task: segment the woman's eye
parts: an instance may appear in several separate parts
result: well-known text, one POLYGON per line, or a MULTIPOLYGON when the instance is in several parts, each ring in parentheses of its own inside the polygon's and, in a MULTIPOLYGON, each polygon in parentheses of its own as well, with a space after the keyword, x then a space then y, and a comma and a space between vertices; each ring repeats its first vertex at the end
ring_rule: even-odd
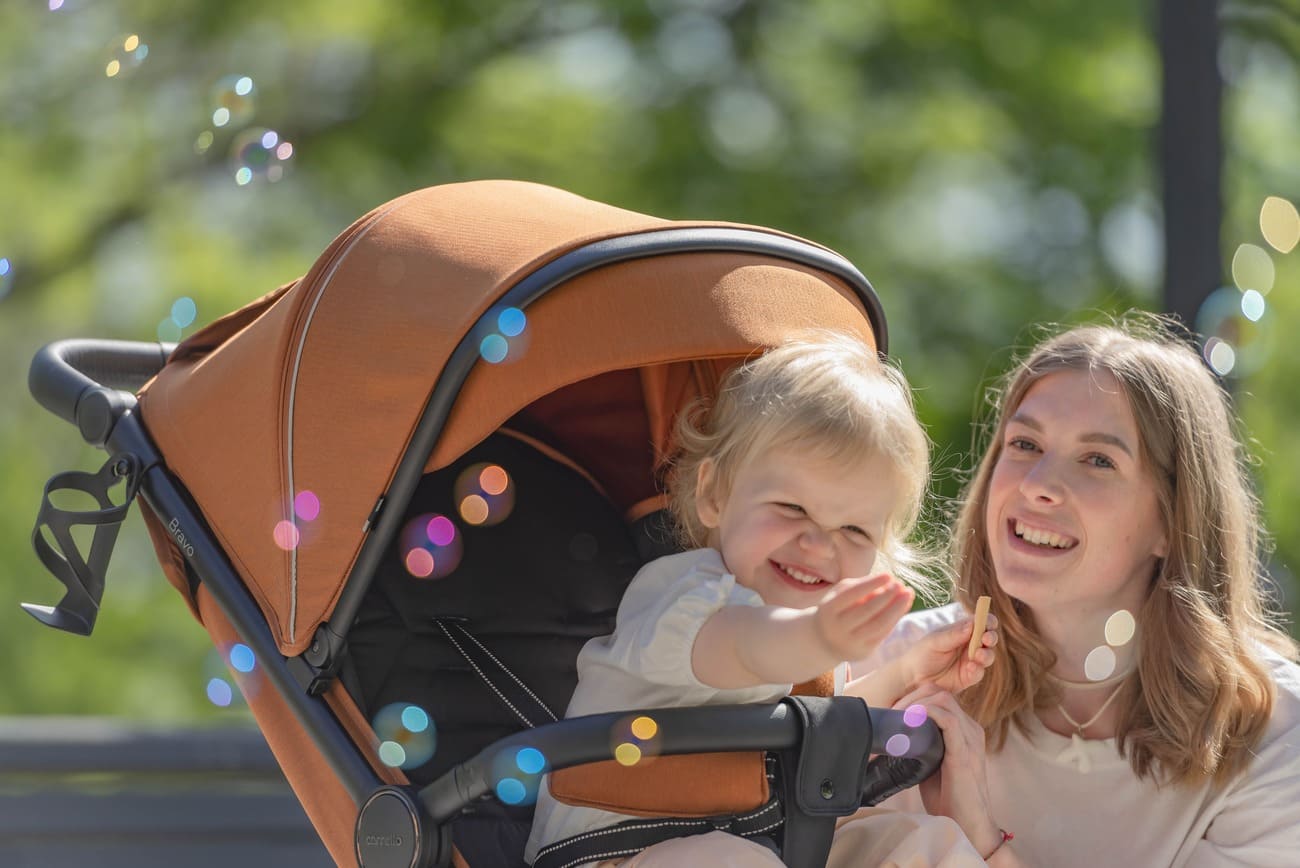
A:
POLYGON ((1032 441, 1022 437, 1012 437, 1007 442, 1007 448, 1016 451, 1031 451, 1037 448, 1032 441))
POLYGON ((1085 461, 1095 467, 1106 469, 1112 469, 1116 466, 1113 461, 1106 456, 1101 454, 1094 453, 1086 457, 1085 461))

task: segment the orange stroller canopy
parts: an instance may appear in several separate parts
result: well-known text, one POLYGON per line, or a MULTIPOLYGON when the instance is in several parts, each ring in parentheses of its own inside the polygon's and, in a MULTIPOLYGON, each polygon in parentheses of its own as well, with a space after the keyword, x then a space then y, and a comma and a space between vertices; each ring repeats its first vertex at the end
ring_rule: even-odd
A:
MULTIPOLYGON (((183 343, 140 397, 141 418, 260 606, 283 655, 300 655, 330 618, 408 450, 430 471, 447 465, 526 408, 535 407, 558 432, 588 424, 571 412, 573 401, 544 401, 581 382, 640 415, 641 442, 627 444, 649 472, 667 449, 671 419, 682 403, 708 387, 703 378, 805 326, 849 330, 884 352, 884 320, 870 287, 851 265, 830 250, 772 230, 727 223, 671 221, 622 210, 537 184, 485 180, 420 190, 387 203, 358 220, 334 241, 304 277, 209 325, 183 343), (432 400, 447 403, 439 424, 424 431, 432 448, 417 456, 421 421, 432 400), (462 380, 435 395, 441 377, 454 367, 462 380), (313 521, 294 521, 304 509, 302 497, 312 504, 313 521), (726 245, 693 242, 695 237, 728 239, 726 245)), ((590 450, 583 460, 620 507, 633 511, 654 492, 651 472, 636 483, 619 481, 618 432, 607 431, 603 442, 615 451, 590 450)))

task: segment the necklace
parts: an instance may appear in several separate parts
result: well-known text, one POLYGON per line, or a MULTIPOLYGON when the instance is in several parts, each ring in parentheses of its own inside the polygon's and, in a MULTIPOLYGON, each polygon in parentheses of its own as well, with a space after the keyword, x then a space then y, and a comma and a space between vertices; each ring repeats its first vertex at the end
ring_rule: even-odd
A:
POLYGON ((1066 721, 1075 728, 1077 736, 1082 738, 1085 729, 1095 723, 1109 707, 1119 694, 1122 684, 1116 684, 1115 688, 1093 716, 1086 721, 1081 723, 1075 720, 1066 710, 1063 703, 1058 703, 1058 709, 1066 721))
POLYGON ((1113 685, 1111 692, 1092 717, 1082 723, 1074 719, 1065 708, 1063 703, 1058 703, 1058 710, 1067 723, 1075 729, 1070 736, 1070 745, 1057 756, 1058 762, 1074 764, 1082 775, 1091 772, 1092 761, 1087 743, 1083 737, 1084 731, 1099 720, 1120 693, 1123 683, 1135 670, 1135 666, 1120 673, 1099 681, 1079 682, 1071 681, 1049 673, 1048 677, 1063 687, 1084 690, 1102 688, 1113 685))
POLYGON ((1101 689, 1121 682, 1135 671, 1136 665, 1101 680, 1075 681, 1066 679, 1051 672, 1046 673, 1047 678, 1067 688, 1079 690, 1092 690, 1101 689))

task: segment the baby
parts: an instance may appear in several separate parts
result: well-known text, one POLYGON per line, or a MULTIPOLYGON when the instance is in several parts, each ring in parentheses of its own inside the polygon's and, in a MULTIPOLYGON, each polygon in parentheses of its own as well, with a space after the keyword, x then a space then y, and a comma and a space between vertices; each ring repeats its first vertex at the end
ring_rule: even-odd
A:
MULTIPOLYGON (((708 413, 683 413, 678 426, 680 453, 668 487, 672 509, 688 551, 651 561, 637 573, 622 599, 613 634, 588 641, 577 659, 578 684, 565 716, 638 708, 776 702, 799 684, 835 670, 837 693, 862 697, 870 705, 888 707, 923 680, 954 691, 976 683, 993 660, 995 621, 969 654, 970 619, 932 636, 886 666, 851 678, 846 662, 868 657, 912 605, 915 587, 927 587, 921 556, 905 543, 917 520, 928 481, 929 444, 913 409, 905 379, 854 336, 817 331, 794 339, 736 368, 724 380, 708 413)), ((633 819, 620 813, 559 802, 543 783, 525 858, 547 864, 547 854, 572 837, 633 819)), ((665 864, 782 864, 768 845, 720 831, 647 846, 634 860, 645 865, 664 847, 665 864)))

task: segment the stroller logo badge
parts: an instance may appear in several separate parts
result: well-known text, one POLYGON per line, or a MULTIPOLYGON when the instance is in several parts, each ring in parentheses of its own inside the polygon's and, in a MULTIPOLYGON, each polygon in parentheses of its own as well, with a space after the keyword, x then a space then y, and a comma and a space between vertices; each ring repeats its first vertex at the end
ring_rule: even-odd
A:
POLYGON ((391 834, 387 835, 366 835, 364 844, 368 847, 399 847, 403 845, 403 840, 400 834, 391 834))
POLYGON ((167 526, 168 531, 187 558, 194 558, 194 548, 179 525, 178 519, 174 517, 170 521, 167 526))

